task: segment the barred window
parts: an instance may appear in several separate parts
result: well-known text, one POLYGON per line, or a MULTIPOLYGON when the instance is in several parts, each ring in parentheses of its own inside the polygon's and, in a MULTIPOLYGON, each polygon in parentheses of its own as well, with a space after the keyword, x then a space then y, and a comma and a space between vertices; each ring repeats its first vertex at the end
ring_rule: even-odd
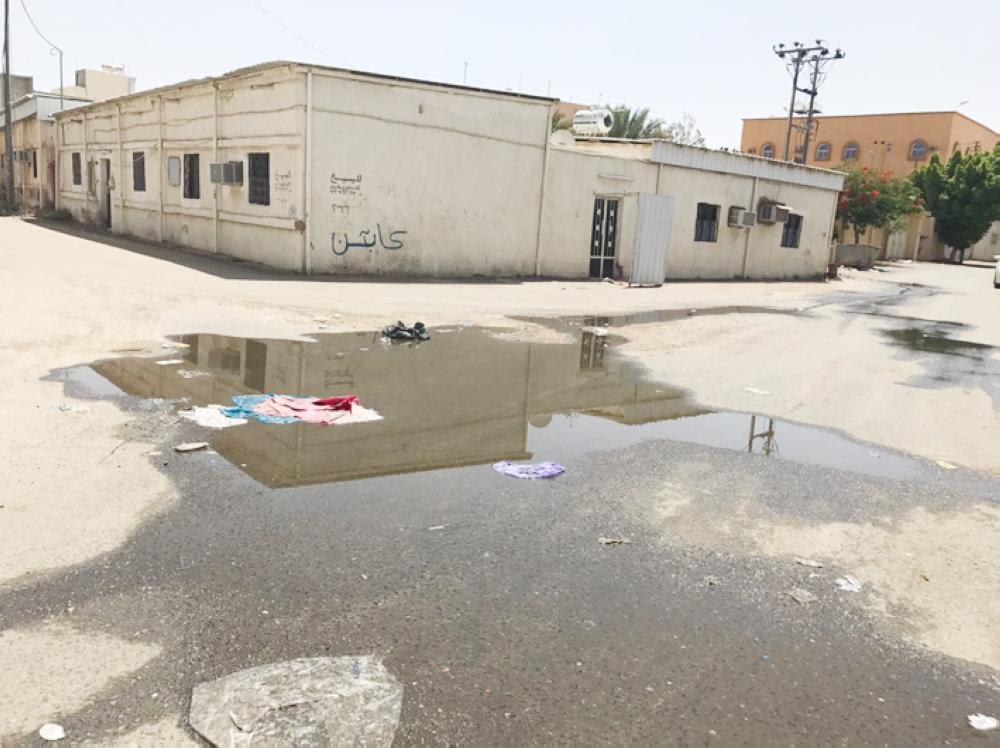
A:
POLYGON ((718 222, 720 206, 698 202, 697 207, 696 222, 695 241, 710 242, 717 242, 718 222))
POLYGON ((788 248, 798 248, 799 246, 803 219, 801 215, 790 213, 784 225, 782 233, 781 246, 788 248))
POLYGON ((184 154, 183 197, 189 199, 196 199, 200 198, 200 154, 184 154))
POLYGON ((253 204, 270 205, 269 153, 248 153, 249 185, 249 202, 253 204))
POLYGON ((146 179, 144 153, 143 151, 134 151, 132 155, 133 183, 133 191, 138 192, 142 192, 146 190, 146 179))
POLYGON ((82 185, 82 165, 81 154, 78 152, 72 152, 72 181, 73 185, 82 185))

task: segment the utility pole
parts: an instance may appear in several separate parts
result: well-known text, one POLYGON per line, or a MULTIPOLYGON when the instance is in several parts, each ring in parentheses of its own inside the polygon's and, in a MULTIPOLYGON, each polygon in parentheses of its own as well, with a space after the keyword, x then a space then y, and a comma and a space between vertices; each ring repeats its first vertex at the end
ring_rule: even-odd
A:
MULTIPOLYGON (((802 67, 807 61, 812 63, 812 57, 829 55, 829 51, 821 40, 816 40, 816 45, 809 47, 800 42, 796 41, 789 47, 782 43, 775 45, 772 49, 778 57, 782 59, 789 57, 789 65, 792 75, 792 89, 790 103, 788 109, 788 118, 783 159, 786 161, 790 160, 791 143, 796 95, 801 92, 808 93, 817 89, 818 75, 810 89, 800 89, 798 83, 802 67)), ((838 59, 845 55, 838 49, 834 56, 827 59, 838 59)), ((810 111, 815 98, 814 93, 811 98, 810 111)))
POLYGON ((804 93, 808 93, 810 97, 808 106, 806 110, 806 121, 804 127, 804 139, 802 164, 806 164, 809 156, 809 148, 813 130, 813 125, 817 111, 815 107, 815 102, 821 80, 821 73, 828 62, 833 60, 842 59, 847 55, 839 48, 832 53, 826 48, 811 56, 808 61, 811 65, 810 86, 809 90, 799 89, 804 93))
POLYGON ((9 207, 15 207, 14 184, 12 124, 10 77, 10 45, 9 22, 9 0, 4 0, 4 33, 3 56, 3 85, 4 107, 4 181, 6 197, 6 201, 9 207))

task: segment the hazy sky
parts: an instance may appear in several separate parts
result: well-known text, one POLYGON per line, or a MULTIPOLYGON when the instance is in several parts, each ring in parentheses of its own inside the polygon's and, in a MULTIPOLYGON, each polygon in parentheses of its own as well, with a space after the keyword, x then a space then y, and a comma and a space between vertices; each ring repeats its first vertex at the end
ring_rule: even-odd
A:
MULTIPOLYGON (((738 146, 742 116, 782 115, 790 92, 789 75, 770 49, 774 43, 820 38, 847 51, 847 58, 831 65, 819 99, 827 114, 954 109, 967 100, 960 111, 1000 130, 1000 0, 954 0, 944 3, 921 0, 841 0, 825 3, 705 0, 680 4, 662 0, 633 0, 629 3, 526 1, 367 0, 314 2, 303 0, 24 0, 41 31, 64 50, 67 86, 76 68, 123 62, 141 90, 268 60, 291 59, 461 84, 466 61, 470 85, 546 94, 578 102, 642 105, 668 121, 690 112, 712 146, 738 146)), ((20 0, 11 0, 12 71, 35 75, 37 88, 58 86, 58 62, 28 24, 20 0)))

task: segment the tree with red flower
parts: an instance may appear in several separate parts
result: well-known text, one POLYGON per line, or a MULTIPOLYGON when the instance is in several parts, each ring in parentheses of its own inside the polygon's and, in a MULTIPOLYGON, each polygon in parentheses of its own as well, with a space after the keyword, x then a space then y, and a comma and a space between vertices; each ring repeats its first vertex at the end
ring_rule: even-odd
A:
POLYGON ((852 226, 855 242, 859 244, 861 235, 870 227, 893 230, 905 217, 920 211, 919 193, 909 179, 892 178, 888 172, 880 173, 872 170, 868 167, 848 171, 838 202, 837 217, 852 226))

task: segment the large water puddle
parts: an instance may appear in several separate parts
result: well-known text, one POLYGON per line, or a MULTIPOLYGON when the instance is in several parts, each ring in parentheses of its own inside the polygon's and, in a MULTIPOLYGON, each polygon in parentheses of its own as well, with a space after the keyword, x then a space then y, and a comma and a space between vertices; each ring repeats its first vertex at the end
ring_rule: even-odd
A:
POLYGON ((497 339, 491 330, 472 328, 433 331, 433 340, 419 344, 388 344, 372 333, 323 334, 307 340, 252 339, 209 334, 179 335, 180 348, 157 357, 129 356, 67 370, 60 375, 70 395, 108 397, 120 392, 138 398, 176 399, 190 405, 229 404, 232 395, 270 393, 321 395, 354 394, 383 415, 385 420, 338 426, 248 424, 209 433, 212 446, 233 463, 269 487, 286 487, 484 464, 505 460, 567 460, 584 453, 613 449, 651 439, 676 440, 895 479, 915 479, 930 472, 925 462, 872 447, 828 431, 748 413, 714 412, 699 406, 686 391, 649 379, 641 367, 615 354, 607 336, 582 330, 576 322, 573 343, 531 343, 497 339))

